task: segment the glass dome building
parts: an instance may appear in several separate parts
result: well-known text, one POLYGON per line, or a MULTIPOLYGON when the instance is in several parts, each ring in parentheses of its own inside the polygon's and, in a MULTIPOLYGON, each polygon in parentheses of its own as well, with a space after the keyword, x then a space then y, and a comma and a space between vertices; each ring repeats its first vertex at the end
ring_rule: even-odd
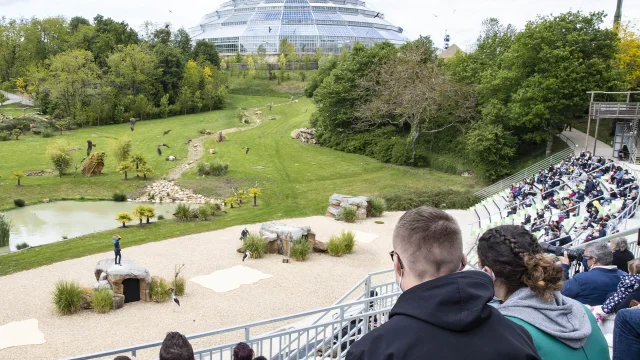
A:
POLYGON ((280 40, 285 39, 294 44, 297 53, 313 53, 319 48, 325 53, 340 53, 343 47, 349 47, 357 41, 369 45, 385 41, 399 45, 408 41, 401 28, 393 25, 387 21, 382 13, 369 9, 363 1, 353 0, 232 0, 224 3, 214 12, 207 14, 199 25, 188 30, 194 41, 202 39, 212 41, 216 46, 220 54, 256 53, 262 45, 268 54, 277 54, 280 40))

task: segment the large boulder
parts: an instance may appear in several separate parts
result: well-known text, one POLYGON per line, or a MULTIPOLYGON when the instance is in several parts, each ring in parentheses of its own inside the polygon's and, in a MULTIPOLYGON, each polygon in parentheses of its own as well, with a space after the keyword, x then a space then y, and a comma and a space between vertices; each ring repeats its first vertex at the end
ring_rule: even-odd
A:
POLYGON ((138 279, 140 282, 140 300, 146 302, 150 301, 150 286, 152 279, 148 270, 138 265, 132 261, 126 259, 121 261, 121 265, 115 264, 115 259, 107 259, 99 261, 96 266, 94 274, 98 283, 96 286, 104 286, 104 274, 106 274, 106 281, 110 284, 111 288, 116 295, 124 295, 123 281, 127 279, 138 279))
POLYGON ((308 237, 310 241, 315 241, 315 235, 309 226, 298 226, 290 225, 278 222, 268 222, 262 224, 259 233, 267 242, 267 250, 269 253, 288 254, 290 243, 304 236, 308 237))
POLYGON ((315 239, 313 246, 313 251, 315 252, 324 253, 328 252, 327 244, 323 242, 316 240, 315 239))
POLYGON ((329 200, 330 204, 325 215, 333 217, 337 219, 339 215, 343 208, 348 206, 355 207, 357 211, 358 215, 358 219, 362 220, 366 219, 368 211, 370 198, 363 196, 353 196, 337 194, 333 194, 329 200))

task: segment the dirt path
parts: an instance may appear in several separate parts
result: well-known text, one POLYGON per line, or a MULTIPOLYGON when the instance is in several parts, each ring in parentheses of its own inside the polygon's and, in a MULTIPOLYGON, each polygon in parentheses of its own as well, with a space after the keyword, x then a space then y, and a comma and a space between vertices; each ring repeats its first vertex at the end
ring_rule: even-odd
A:
MULTIPOLYGON (((197 163, 204 155, 206 150, 204 147, 205 142, 209 140, 217 137, 217 131, 216 133, 199 137, 192 140, 188 147, 188 153, 187 157, 179 161, 176 167, 172 168, 167 175, 165 179, 172 181, 178 180, 184 173, 194 167, 197 163)), ((256 116, 255 112, 265 110, 270 106, 268 105, 262 107, 246 110, 245 113, 251 120, 251 125, 244 127, 238 127, 222 130, 223 136, 236 132, 249 130, 258 126, 261 124, 261 120, 256 116)), ((293 103, 288 101, 288 103, 274 104, 273 107, 275 107, 293 103)))

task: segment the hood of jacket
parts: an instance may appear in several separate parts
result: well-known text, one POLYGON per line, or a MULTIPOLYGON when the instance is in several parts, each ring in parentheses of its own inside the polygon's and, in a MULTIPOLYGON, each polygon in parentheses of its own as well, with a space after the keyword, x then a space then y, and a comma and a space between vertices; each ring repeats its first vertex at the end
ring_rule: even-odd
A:
POLYGON ((451 331, 468 331, 489 320, 492 315, 492 310, 488 303, 492 300, 494 293, 492 278, 487 274, 480 271, 463 271, 440 277, 413 287, 404 292, 398 299, 390 314, 390 318, 400 315, 411 317, 451 331))
POLYGON ((504 315, 518 318, 532 325, 569 346, 576 349, 583 347, 592 331, 589 319, 583 306, 578 302, 564 296, 559 292, 555 293, 553 299, 549 302, 538 296, 529 288, 521 288, 508 298, 506 302, 495 307, 504 315))

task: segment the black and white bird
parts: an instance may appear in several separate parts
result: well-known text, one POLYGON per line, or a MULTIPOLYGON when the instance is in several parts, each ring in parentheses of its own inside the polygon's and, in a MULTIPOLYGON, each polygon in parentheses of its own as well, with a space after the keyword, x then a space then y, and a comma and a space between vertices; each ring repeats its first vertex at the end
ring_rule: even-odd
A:
POLYGON ((250 147, 245 147, 242 149, 246 149, 245 155, 248 155, 249 150, 250 152, 250 147))
POLYGON ((270 34, 272 32, 272 28, 270 27, 268 29, 270 34))
POLYGON ((380 12, 378 12, 374 17, 374 18, 378 18, 380 14, 380 12))
POLYGON ((168 130, 163 132, 163 136, 167 135, 173 130, 168 130))
POLYGON ((250 252, 248 251, 246 251, 243 256, 242 261, 244 262, 246 258, 250 256, 250 252))
POLYGON ((159 156, 163 155, 162 154, 162 152, 161 147, 165 147, 169 148, 171 147, 163 143, 157 146, 157 151, 159 156))
POLYGON ((172 292, 172 298, 173 304, 174 302, 177 306, 181 306, 180 305, 179 299, 175 297, 175 292, 172 292))
POLYGON ((87 140, 87 156, 90 156, 90 154, 93 148, 98 146, 90 141, 92 140, 87 140))

